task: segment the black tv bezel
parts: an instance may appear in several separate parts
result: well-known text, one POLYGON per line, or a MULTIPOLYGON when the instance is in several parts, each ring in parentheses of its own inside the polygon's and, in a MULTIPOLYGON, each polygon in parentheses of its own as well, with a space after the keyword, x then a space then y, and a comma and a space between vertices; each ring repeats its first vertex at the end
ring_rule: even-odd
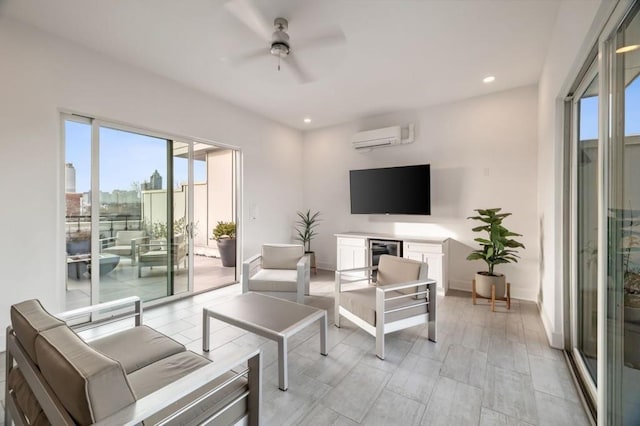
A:
POLYGON ((349 190, 350 214, 357 215, 396 215, 419 216, 427 216, 431 215, 431 170, 430 164, 416 164, 401 166, 382 167, 362 169, 355 169, 349 170, 349 190), (382 170, 392 170, 414 168, 416 167, 425 167, 427 171, 428 180, 427 196, 428 196, 426 209, 419 212, 408 212, 386 211, 362 211, 354 212, 353 197, 352 192, 353 188, 352 179, 352 174, 355 172, 368 172, 382 170))

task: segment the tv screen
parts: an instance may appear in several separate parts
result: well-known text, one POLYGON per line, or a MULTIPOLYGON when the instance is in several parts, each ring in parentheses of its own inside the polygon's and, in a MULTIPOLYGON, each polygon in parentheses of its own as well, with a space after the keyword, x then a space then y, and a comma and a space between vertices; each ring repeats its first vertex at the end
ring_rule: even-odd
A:
POLYGON ((389 214, 430 215, 430 164, 409 166, 358 170, 350 170, 350 190, 351 214, 389 214))

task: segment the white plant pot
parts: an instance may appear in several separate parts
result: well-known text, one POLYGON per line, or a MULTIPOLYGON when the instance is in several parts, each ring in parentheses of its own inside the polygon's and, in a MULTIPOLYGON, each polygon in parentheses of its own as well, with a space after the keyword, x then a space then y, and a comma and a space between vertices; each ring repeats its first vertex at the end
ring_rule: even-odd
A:
POLYGON ((499 298, 504 298, 506 291, 506 278, 504 274, 490 275, 486 272, 477 272, 475 276, 476 290, 477 295, 487 298, 491 298, 491 291, 492 285, 495 285, 495 296, 499 298))

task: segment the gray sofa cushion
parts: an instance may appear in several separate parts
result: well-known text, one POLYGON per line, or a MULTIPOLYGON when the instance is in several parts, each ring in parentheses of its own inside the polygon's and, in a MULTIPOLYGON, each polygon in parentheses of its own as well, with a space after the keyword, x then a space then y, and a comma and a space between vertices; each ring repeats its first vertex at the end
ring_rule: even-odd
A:
POLYGON ((92 341, 88 344, 108 357, 120 362, 126 373, 129 374, 139 369, 147 366, 159 360, 181 352, 185 351, 185 346, 147 326, 140 326, 125 330, 109 336, 92 341))
POLYGON ((262 247, 262 268, 267 269, 291 269, 295 270, 300 259, 304 254, 304 249, 302 245, 294 244, 264 244, 262 247))
MULTIPOLYGON (((376 287, 369 287, 365 288, 340 292, 340 305, 344 307, 349 311, 373 326, 376 326, 376 287)), ((428 312, 427 305, 421 305, 385 315, 385 323, 387 323, 421 314, 425 314, 428 312)), ((423 301, 418 301, 412 297, 404 297, 399 299, 387 301, 386 308, 389 310, 423 303, 423 301)), ((404 294, 396 291, 387 292, 387 298, 401 296, 404 294)))
MULTIPOLYGON (((185 351, 158 361, 131 374, 128 377, 137 398, 142 398, 212 362, 208 359, 189 351, 185 351)), ((171 425, 198 424, 202 420, 247 390, 247 379, 241 378, 208 397, 197 406, 185 413, 170 422, 171 425)), ((179 407, 221 384, 233 376, 232 372, 227 372, 215 380, 153 416, 145 421, 145 424, 154 424, 173 412, 179 407)), ((233 424, 246 413, 246 399, 242 399, 217 420, 214 424, 233 424)))
POLYGON ((135 397, 128 383, 123 369, 118 362, 107 357, 89 346, 66 326, 61 326, 40 333, 35 342, 36 355, 42 374, 70 415, 81 425, 90 424, 105 418, 135 401, 135 397))
POLYGON ((153 392, 198 369, 209 364, 210 360, 194 353, 190 351, 185 351, 160 360, 152 364, 138 370, 128 375, 128 379, 135 394, 137 399, 142 398, 153 392))
POLYGON ((56 318, 47 312, 42 306, 38 300, 27 300, 11 306, 10 314, 11 318, 11 322, 17 339, 24 348, 34 363, 37 363, 34 344, 37 336, 39 332, 66 324, 64 322, 56 318))

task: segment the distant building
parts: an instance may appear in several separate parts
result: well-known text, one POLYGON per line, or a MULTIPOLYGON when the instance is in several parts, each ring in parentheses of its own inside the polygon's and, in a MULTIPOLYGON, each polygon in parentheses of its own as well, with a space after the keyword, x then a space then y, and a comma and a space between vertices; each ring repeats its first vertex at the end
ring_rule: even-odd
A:
POLYGON ((147 189, 154 190, 158 190, 162 189, 162 177, 156 169, 150 178, 150 188, 147 189))
POLYGON ((79 216, 83 214, 82 204, 82 200, 83 194, 79 193, 70 193, 69 191, 65 194, 66 208, 66 217, 73 216, 79 216))
POLYGON ((147 181, 143 182, 140 186, 142 191, 156 190, 160 190, 162 189, 162 185, 163 179, 162 177, 156 169, 152 175, 150 176, 150 180, 148 183, 147 181))
POLYGON ((65 193, 76 193, 76 172, 75 168, 72 163, 66 163, 65 172, 65 193))

